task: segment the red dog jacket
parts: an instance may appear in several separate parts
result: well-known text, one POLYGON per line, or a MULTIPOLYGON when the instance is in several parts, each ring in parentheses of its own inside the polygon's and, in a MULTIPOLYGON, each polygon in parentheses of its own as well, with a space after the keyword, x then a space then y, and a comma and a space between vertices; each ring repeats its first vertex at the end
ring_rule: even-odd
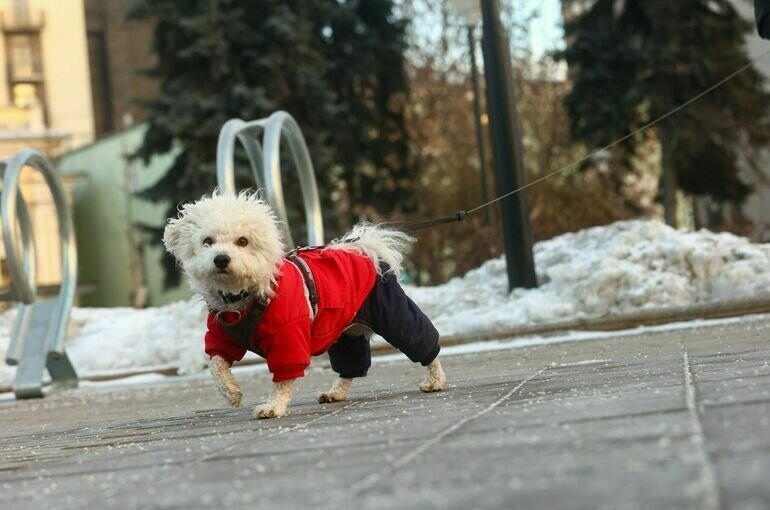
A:
MULTIPOLYGON (((352 252, 336 249, 314 249, 300 251, 300 255, 310 268, 315 281, 319 299, 316 317, 312 321, 305 292, 305 283, 299 269, 291 262, 283 260, 279 267, 274 297, 270 301, 258 326, 251 336, 248 349, 264 357, 275 382, 302 377, 311 357, 326 352, 348 326, 374 286, 376 275, 374 264, 368 257, 352 252)), ((218 355, 231 364, 243 358, 247 349, 242 346, 223 329, 212 312, 208 315, 205 339, 205 352, 211 357, 218 355)), ((238 318, 237 312, 223 312, 220 317, 228 323, 238 318)))

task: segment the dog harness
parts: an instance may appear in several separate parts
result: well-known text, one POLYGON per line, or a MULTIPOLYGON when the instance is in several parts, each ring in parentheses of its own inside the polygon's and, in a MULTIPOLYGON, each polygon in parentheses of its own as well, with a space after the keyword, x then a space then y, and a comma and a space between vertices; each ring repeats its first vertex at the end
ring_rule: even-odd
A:
MULTIPOLYGON (((253 350, 250 340, 253 333, 259 326, 269 303, 267 299, 260 297, 252 296, 247 298, 247 303, 244 311, 232 312, 237 315, 234 321, 227 320, 227 312, 215 312, 215 319, 219 327, 244 349, 253 350)), ((262 352, 255 350, 256 353, 263 356, 262 352)), ((230 301, 230 303, 238 301, 230 301)))

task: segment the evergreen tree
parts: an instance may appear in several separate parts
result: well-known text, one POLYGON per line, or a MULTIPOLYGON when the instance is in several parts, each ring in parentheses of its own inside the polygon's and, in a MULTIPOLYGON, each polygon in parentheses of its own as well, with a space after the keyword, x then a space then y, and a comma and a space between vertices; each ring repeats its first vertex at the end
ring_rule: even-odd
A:
MULTIPOLYGON (((588 10, 565 26, 567 47, 561 56, 567 61, 574 85, 565 102, 570 115, 572 136, 592 146, 601 146, 672 110, 749 62, 744 45, 744 36, 752 28, 749 21, 742 19, 729 0, 684 0, 654 2, 641 0, 596 0, 588 10)), ((769 96, 764 91, 759 73, 752 67, 702 99, 654 128, 661 148, 664 184, 694 195, 708 195, 717 201, 739 204, 750 190, 738 176, 741 163, 757 168, 755 148, 765 146, 770 139, 768 116, 769 96)), ((623 144, 619 160, 626 163, 638 152, 647 134, 642 134, 623 144)), ((668 195, 667 219, 671 222, 673 213, 668 195)))
MULTIPOLYGON (((149 127, 137 156, 147 160, 177 145, 182 149, 164 177, 142 195, 150 200, 170 202, 168 216, 175 215, 177 204, 211 192, 216 183, 215 170, 216 141, 220 127, 230 118, 255 119, 281 109, 293 114, 305 134, 317 174, 323 202, 328 212, 333 190, 346 192, 349 205, 347 223, 356 215, 393 215, 399 207, 408 210, 413 202, 404 115, 408 85, 404 71, 405 23, 394 16, 392 0, 137 0, 130 15, 135 18, 151 17, 157 21, 154 37, 157 65, 151 72, 161 80, 161 96, 148 104, 149 127)), ((168 286, 179 281, 171 259, 165 259, 168 286)), ((342 225, 331 224, 326 227, 333 232, 342 225)))

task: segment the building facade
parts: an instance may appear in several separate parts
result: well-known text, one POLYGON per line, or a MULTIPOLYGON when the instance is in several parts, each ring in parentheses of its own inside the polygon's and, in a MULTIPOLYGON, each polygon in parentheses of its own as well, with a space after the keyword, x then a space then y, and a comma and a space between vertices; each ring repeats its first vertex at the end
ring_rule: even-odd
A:
POLYGON ((84 7, 82 0, 0 0, 0 114, 0 156, 12 155, 21 148, 31 146, 53 155, 92 141, 94 136, 94 124, 88 53, 86 39, 84 7))
POLYGON ((65 179, 86 174, 74 191, 73 213, 79 256, 79 283, 81 287, 80 304, 84 306, 155 306, 190 297, 190 291, 184 286, 168 290, 163 287, 164 275, 161 260, 163 249, 159 242, 146 244, 140 237, 148 235, 137 225, 161 227, 165 224, 167 204, 149 202, 138 197, 137 193, 153 184, 164 175, 178 153, 174 151, 155 157, 146 166, 142 161, 126 158, 140 146, 146 127, 144 123, 101 137, 93 143, 62 155, 57 165, 65 179))
MULTIPOLYGON (((9 157, 25 147, 35 148, 52 157, 72 148, 91 142, 95 136, 90 81, 89 62, 86 42, 83 0, 0 0, 0 143, 0 158, 9 157)), ((37 283, 39 288, 54 287, 62 280, 58 230, 52 199, 42 176, 32 169, 25 169, 22 174, 20 186, 30 211, 37 249, 37 283)), ((4 249, 0 247, 0 285, 8 286, 4 249)), ((78 177, 64 179, 67 189, 71 189, 78 177)))
MULTIPOLYGON (((127 192, 121 173, 129 165, 122 160, 126 154, 108 155, 103 150, 114 148, 114 138, 81 153, 77 148, 92 147, 93 140, 145 119, 138 101, 156 96, 158 90, 157 81, 142 75, 139 71, 149 68, 154 62, 151 49, 153 22, 126 20, 129 0, 0 0, 0 158, 11 156, 23 148, 32 147, 68 166, 74 162, 83 164, 81 168, 68 169, 62 177, 69 194, 77 187, 76 212, 82 211, 81 201, 89 206, 104 203, 90 199, 95 192, 83 190, 91 186, 104 196, 127 192), (102 163, 86 156, 96 154, 104 158, 102 163), (104 164, 111 164, 115 167, 108 171, 104 164)), ((29 208, 37 245, 37 283, 40 288, 55 289, 61 279, 59 239, 52 198, 42 177, 33 169, 25 169, 22 175, 21 189, 29 208)), ((119 273, 106 273, 104 285, 99 282, 101 275, 91 278, 93 272, 85 271, 85 288, 98 288, 93 304, 135 304, 143 300, 124 296, 114 290, 119 273)), ((0 242, 0 287, 9 286, 4 248, 0 242)), ((88 239, 88 213, 77 222, 78 236, 88 239)), ((86 302, 92 297, 83 293, 86 302)))
POLYGON ((0 157, 11 155, 23 147, 33 147, 53 156, 91 142, 96 137, 144 120, 145 115, 139 102, 154 98, 158 92, 157 80, 140 72, 153 66, 154 60, 151 44, 154 24, 147 20, 133 21, 126 18, 131 2, 124 0, 0 0, 0 157))
POLYGON ((146 115, 139 103, 156 97, 159 91, 158 80, 143 73, 153 66, 156 60, 152 50, 153 22, 145 20, 133 20, 128 18, 128 12, 131 2, 124 0, 85 0, 86 31, 90 64, 95 130, 97 137, 145 120, 146 115))

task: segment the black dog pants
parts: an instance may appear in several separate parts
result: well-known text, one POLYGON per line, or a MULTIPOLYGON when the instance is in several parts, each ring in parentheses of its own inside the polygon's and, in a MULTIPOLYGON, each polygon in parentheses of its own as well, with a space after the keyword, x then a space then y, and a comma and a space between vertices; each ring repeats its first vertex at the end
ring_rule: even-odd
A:
MULTIPOLYGON (((368 327, 406 355, 411 360, 426 366, 436 358, 440 351, 439 334, 429 319, 405 293, 393 273, 388 273, 383 276, 378 276, 372 290, 355 316, 353 323, 362 324, 368 327)), ((354 336, 343 333, 338 341, 328 349, 332 369, 344 378, 364 377, 371 365, 371 352, 368 338, 364 335, 354 336)), ((388 269, 386 265, 382 270, 383 274, 388 269)))

